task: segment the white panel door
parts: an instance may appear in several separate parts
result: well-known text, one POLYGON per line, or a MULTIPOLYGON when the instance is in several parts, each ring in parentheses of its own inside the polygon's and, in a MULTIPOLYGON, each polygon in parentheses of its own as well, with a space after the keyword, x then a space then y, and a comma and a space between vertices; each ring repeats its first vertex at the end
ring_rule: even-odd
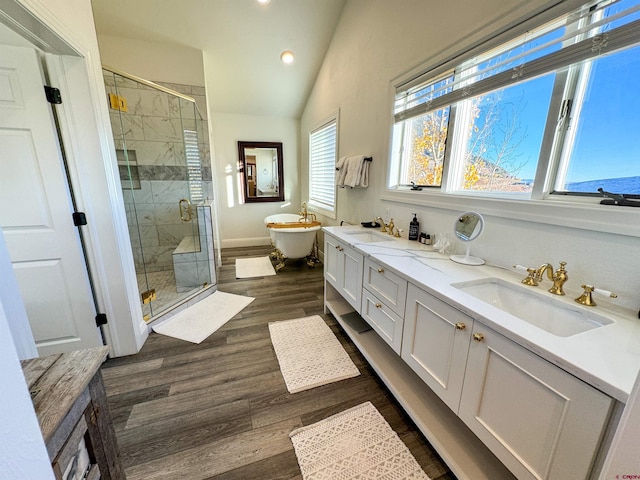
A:
POLYGON ((46 355, 102 345, 101 337, 95 323, 95 313, 87 271, 77 229, 73 224, 71 199, 50 106, 45 99, 42 76, 36 52, 32 48, 0 46, 0 221, 23 298, 39 354, 46 355))

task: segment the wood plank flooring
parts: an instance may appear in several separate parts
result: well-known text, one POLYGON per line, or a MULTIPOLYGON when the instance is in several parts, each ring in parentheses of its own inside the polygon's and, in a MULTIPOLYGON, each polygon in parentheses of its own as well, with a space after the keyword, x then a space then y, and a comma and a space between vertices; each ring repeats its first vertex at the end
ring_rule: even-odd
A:
POLYGON ((218 287, 221 291, 256 297, 251 304, 214 334, 198 345, 153 333, 138 354, 108 360, 104 365, 103 374, 110 410, 128 480, 184 479, 195 480, 285 480, 302 478, 288 433, 295 428, 312 423, 366 401, 371 401, 407 445, 432 480, 450 480, 454 477, 374 373, 331 315, 323 314, 322 264, 310 269, 303 261, 288 260, 286 267, 275 276, 252 279, 235 279, 235 258, 267 255, 271 249, 267 247, 223 249, 223 264, 219 271, 218 287), (361 376, 290 395, 282 378, 268 332, 268 322, 314 315, 322 315, 361 371, 361 376))

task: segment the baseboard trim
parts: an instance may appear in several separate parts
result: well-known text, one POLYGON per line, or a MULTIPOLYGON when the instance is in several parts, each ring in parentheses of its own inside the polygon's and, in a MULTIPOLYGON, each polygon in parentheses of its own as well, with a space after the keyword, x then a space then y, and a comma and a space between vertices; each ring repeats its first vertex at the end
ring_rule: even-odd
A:
POLYGON ((245 247, 260 246, 270 245, 271 241, 270 237, 254 237, 252 238, 247 238, 225 239, 221 240, 221 247, 224 248, 245 247))

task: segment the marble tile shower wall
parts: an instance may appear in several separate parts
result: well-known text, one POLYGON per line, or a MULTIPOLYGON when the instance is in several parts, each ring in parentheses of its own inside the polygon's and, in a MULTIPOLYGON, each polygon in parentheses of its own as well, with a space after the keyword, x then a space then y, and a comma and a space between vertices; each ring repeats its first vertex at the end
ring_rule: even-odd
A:
MULTIPOLYGON (((110 116, 116 149, 134 153, 140 188, 131 189, 127 178, 122 179, 124 198, 136 269, 146 265, 147 271, 173 270, 172 252, 185 236, 198 236, 196 217, 193 224, 182 222, 180 218, 179 201, 184 198, 190 198, 183 135, 183 129, 197 130, 199 150, 203 168, 203 186, 205 198, 213 198, 207 120, 196 120, 197 114, 192 103, 132 80, 105 72, 104 77, 107 93, 113 93, 125 98, 128 105, 128 113, 110 109, 110 116)), ((200 112, 206 115, 204 88, 199 86, 168 84, 164 86, 193 97, 199 105, 200 112)), ((133 161, 134 155, 128 155, 133 161)))

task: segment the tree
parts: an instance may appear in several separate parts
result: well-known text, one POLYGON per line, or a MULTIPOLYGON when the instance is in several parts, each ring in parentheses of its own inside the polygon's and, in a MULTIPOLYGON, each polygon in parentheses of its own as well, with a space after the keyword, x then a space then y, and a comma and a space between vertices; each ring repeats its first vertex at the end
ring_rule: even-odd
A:
POLYGON ((472 121, 469 130, 467 147, 465 151, 465 183, 464 188, 474 190, 500 191, 513 190, 512 186, 519 181, 519 173, 527 161, 520 161, 523 154, 520 148, 526 136, 526 128, 523 128, 518 119, 519 115, 523 110, 522 99, 517 103, 503 100, 503 90, 495 92, 468 100, 468 104, 462 104, 457 108, 470 108, 472 121))
POLYGON ((441 186, 448 126, 449 112, 449 107, 446 108, 428 113, 411 122, 412 134, 412 149, 408 175, 410 181, 418 185, 441 186))
MULTIPOLYGON (((526 131, 517 119, 523 109, 522 98, 519 103, 503 101, 503 90, 462 101, 457 106, 459 118, 466 118, 468 123, 464 132, 466 139, 466 145, 461 187, 466 190, 480 190, 503 191, 523 190, 523 186, 519 184, 518 174, 527 161, 521 161, 522 153, 520 148, 526 136, 526 131)), ((423 115, 410 122, 411 134, 411 160, 408 166, 408 181, 420 185, 437 186, 441 185, 449 118, 450 106, 423 115)))

